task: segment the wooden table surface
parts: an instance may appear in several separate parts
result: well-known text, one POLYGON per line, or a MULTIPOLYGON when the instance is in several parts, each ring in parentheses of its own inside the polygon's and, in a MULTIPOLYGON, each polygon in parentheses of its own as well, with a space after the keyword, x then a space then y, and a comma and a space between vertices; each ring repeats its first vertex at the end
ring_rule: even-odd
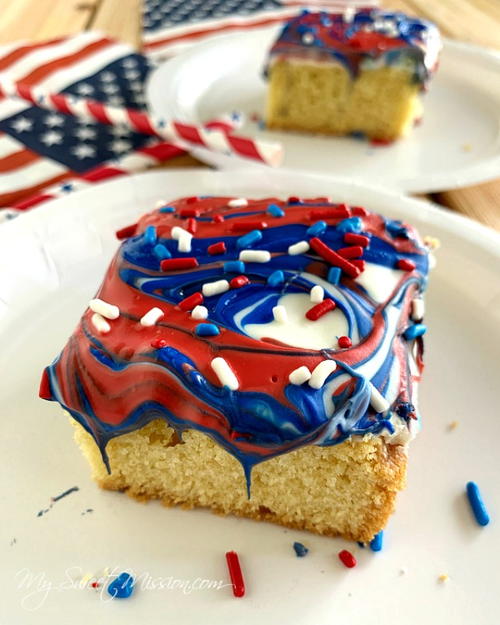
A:
MULTIPOLYGON (((38 40, 71 34, 87 29, 97 29, 140 48, 140 10, 141 0, 0 0, 1 19, 0 24, 0 44, 21 39, 38 40)), ((444 36, 490 47, 500 49, 500 0, 384 0, 384 6, 431 19, 439 26, 444 36)), ((499 230, 500 226, 500 170, 498 180, 456 190, 444 190, 431 196, 433 200, 450 209, 457 211, 499 230)), ((188 156, 181 156, 165 164, 169 167, 200 165, 198 161, 188 156)))

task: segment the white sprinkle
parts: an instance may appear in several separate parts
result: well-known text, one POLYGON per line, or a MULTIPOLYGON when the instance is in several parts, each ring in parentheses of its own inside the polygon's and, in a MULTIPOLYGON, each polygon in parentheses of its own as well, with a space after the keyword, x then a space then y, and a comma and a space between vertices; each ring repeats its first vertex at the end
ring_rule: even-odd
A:
POLYGON ((343 19, 345 23, 350 23, 353 21, 356 11, 354 7, 346 7, 343 14, 343 19))
POLYGON ((291 255, 297 255, 305 253, 310 249, 310 246, 308 242, 304 240, 291 245, 288 248, 288 254, 291 255))
POLYGON ((370 384, 371 390, 371 394, 370 401, 371 405, 375 411, 375 412, 380 413, 386 412, 390 406, 389 402, 387 401, 373 384, 370 384))
POLYGON ((329 375, 337 368, 336 362, 333 360, 324 360, 317 365, 314 369, 312 373, 311 377, 309 381, 309 386, 315 389, 320 389, 324 384, 329 375))
POLYGON ((429 269, 432 270, 436 268, 437 262, 436 256, 431 252, 430 251, 428 255, 428 259, 429 269))
POLYGON ((276 321, 280 323, 285 323, 288 321, 288 317, 287 312, 284 306, 280 305, 273 307, 272 311, 275 321, 276 321))
POLYGON ((302 37, 302 42, 307 45, 309 45, 313 43, 314 41, 314 36, 312 33, 308 32, 306 32, 302 37))
POLYGON ((202 292, 204 296, 208 297, 220 294, 226 292, 230 287, 228 280, 219 280, 213 282, 204 284, 202 287, 202 292))
POLYGON ((174 226, 171 230, 171 238, 178 240, 178 251, 183 252, 191 252, 191 241, 193 237, 191 233, 184 229, 178 226, 174 226))
POLYGON ((150 327, 156 324, 156 322, 164 316, 163 312, 159 307, 154 307, 147 312, 140 320, 140 324, 145 327, 150 327))
POLYGON ((104 334, 108 333, 111 328, 110 324, 105 320, 103 316, 98 313, 94 313, 91 318, 91 322, 99 333, 104 334))
POLYGON ((164 207, 168 205, 164 200, 158 200, 155 205, 155 209, 159 209, 164 207))
POLYGON ((197 305, 192 311, 190 316, 194 319, 206 319, 208 316, 208 310, 205 306, 199 305, 197 305))
POLYGON ((321 303, 324 299, 324 288, 319 285, 315 285, 310 291, 310 298, 312 303, 321 303))
POLYGON ((237 390, 239 387, 239 383, 237 378, 225 359, 220 357, 215 357, 211 362, 211 366, 213 370, 216 374, 220 381, 223 386, 227 386, 231 390, 237 390))
POLYGON ((89 308, 94 312, 99 314, 104 317, 108 319, 116 319, 120 316, 120 311, 118 307, 96 298, 97 299, 92 299, 89 303, 89 308))
POLYGON ((260 263, 269 262, 271 258, 271 255, 269 251, 261 250, 242 250, 239 255, 239 260, 246 262, 255 262, 260 263))
POLYGON ((311 373, 309 369, 305 366, 301 366, 296 369, 289 374, 289 380, 291 384, 297 385, 301 385, 307 381, 311 378, 311 373))
POLYGON ((419 298, 414 298, 411 303, 411 316, 413 320, 419 321, 423 319, 425 312, 425 305, 423 299, 419 298))
POLYGON ((247 199, 243 198, 234 198, 228 202, 228 206, 231 207, 245 207, 249 204, 248 203, 247 199))

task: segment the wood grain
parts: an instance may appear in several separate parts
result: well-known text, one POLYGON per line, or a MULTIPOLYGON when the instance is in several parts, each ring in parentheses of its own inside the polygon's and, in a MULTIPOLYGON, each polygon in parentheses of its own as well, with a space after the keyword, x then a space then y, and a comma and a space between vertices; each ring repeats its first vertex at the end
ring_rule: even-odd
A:
MULTIPOLYGON (((88 28, 95 29, 140 48, 140 22, 141 0, 0 0, 0 44, 22 39, 39 40, 72 34, 88 28)), ((383 6, 430 19, 438 25, 445 36, 495 48, 500 49, 500 0, 382 0, 383 6)), ((433 199, 448 207, 500 231, 500 180, 461 189, 443 191, 433 195, 433 199)), ((181 167, 202 165, 195 159, 187 155, 165 162, 162 167, 181 167)))

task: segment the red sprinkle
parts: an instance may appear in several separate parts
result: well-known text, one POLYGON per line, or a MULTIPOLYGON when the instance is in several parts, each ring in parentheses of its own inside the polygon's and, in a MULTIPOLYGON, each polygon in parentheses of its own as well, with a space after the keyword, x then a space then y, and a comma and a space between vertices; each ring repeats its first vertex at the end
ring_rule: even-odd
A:
POLYGON ((338 338, 338 344, 340 348, 348 348, 352 346, 352 342, 350 338, 346 336, 342 336, 338 338))
POLYGON ((39 390, 39 397, 43 399, 51 399, 52 395, 50 387, 50 383, 48 375, 47 369, 44 369, 41 380, 39 390))
POLYGON ((231 279, 230 284, 231 288, 240 288, 248 284, 249 284, 250 281, 247 276, 241 275, 231 279))
POLYGON ((209 255, 213 255, 224 254, 226 251, 226 247, 225 242, 221 241, 210 245, 207 250, 209 255))
POLYGON ((222 223, 224 220, 225 219, 223 215, 219 214, 214 214, 212 218, 214 223, 222 223))
POLYGON ((99 588, 100 584, 97 582, 92 582, 91 585, 92 588, 99 588))
POLYGON ((308 215, 309 219, 314 220, 334 218, 348 218, 350 214, 349 208, 344 204, 338 205, 340 206, 320 209, 311 210, 308 215))
POLYGON ((193 234, 196 232, 197 228, 197 223, 195 218, 189 218, 187 224, 187 231, 193 234))
POLYGON ((338 556, 340 560, 347 568, 351 568, 355 567, 357 563, 356 559, 352 553, 347 550, 343 550, 338 553, 338 556))
POLYGON ((367 210, 363 207, 359 206, 352 206, 351 209, 352 215, 355 216, 365 217, 369 214, 367 210))
POLYGON ((203 294, 200 292, 196 292, 182 300, 179 304, 180 309, 184 311, 189 311, 193 309, 197 306, 202 304, 204 300, 203 294))
POLYGON ((313 237, 309 242, 312 249, 319 255, 333 265, 338 267, 351 277, 355 278, 362 272, 354 263, 350 262, 338 254, 324 243, 318 237, 313 237))
POLYGON ((163 348, 167 346, 167 342, 165 339, 159 338, 155 338, 151 343, 151 347, 155 348, 153 349, 158 349, 163 348))
POLYGON ((300 198, 296 196, 290 196, 287 201, 288 201, 289 204, 293 204, 300 203, 300 198))
POLYGON ((137 223, 130 225, 123 228, 117 231, 116 231, 115 235, 117 239, 122 240, 130 237, 134 235, 136 231, 137 225, 137 223))
POLYGON ((356 259, 351 261, 352 263, 359 271, 361 273, 365 270, 366 264, 364 260, 358 259, 356 259))
POLYGON ((258 230, 267 228, 268 226, 267 222, 263 221, 251 221, 245 222, 241 221, 237 221, 231 224, 231 232, 248 232, 256 229, 258 230))
POLYGON ((186 258, 181 258, 165 259, 161 261, 160 266, 162 271, 170 271, 195 268, 199 265, 198 260, 194 257, 188 257, 186 258))
POLYGON ((196 196, 186 197, 185 202, 187 204, 192 204, 198 201, 198 197, 196 196))
POLYGON ((239 559, 237 553, 233 551, 226 552, 226 559, 229 573, 233 588, 233 595, 236 597, 243 597, 245 593, 245 585, 240 565, 239 559))
POLYGON ((416 266, 414 262, 408 259, 399 259, 397 262, 397 268, 406 271, 412 271, 414 270, 416 266))
POLYGON ((344 258, 350 259, 355 258, 362 256, 364 249, 360 246, 348 246, 350 247, 341 248, 336 250, 337 253, 344 258))
POLYGON ((326 313, 337 308, 335 303, 332 299, 328 298, 317 304, 307 311, 305 315, 308 320, 315 321, 326 314, 326 313))
POLYGON ((199 209, 193 208, 182 208, 179 213, 180 217, 199 217, 200 213, 199 209))
POLYGON ((364 247, 368 247, 370 243, 369 237, 364 235, 349 232, 344 234, 344 242, 351 245, 356 245, 364 247))

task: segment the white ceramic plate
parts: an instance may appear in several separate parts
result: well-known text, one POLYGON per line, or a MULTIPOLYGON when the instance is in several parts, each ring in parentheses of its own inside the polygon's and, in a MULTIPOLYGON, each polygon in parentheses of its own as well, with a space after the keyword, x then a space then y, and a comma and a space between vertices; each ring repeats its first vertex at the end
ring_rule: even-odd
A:
POLYGON ((106 183, 54 201, 0 227, 0 436, 2 519, 0 530, 0 624, 13 625, 162 624, 274 625, 283 622, 305 625, 388 625, 497 624, 497 591, 500 524, 498 382, 499 377, 500 237, 488 229, 419 201, 347 183, 275 172, 271 178, 260 172, 240 173, 187 170, 150 173, 106 183), (328 195, 414 222, 423 233, 439 237, 443 243, 428 294, 427 370, 422 388, 423 431, 412 445, 408 487, 398 499, 397 512, 387 526, 385 550, 377 554, 339 539, 329 539, 243 519, 221 518, 204 511, 169 510, 156 503, 141 505, 122 494, 102 491, 90 480, 87 466, 72 440, 72 429, 57 405, 36 398, 42 368, 58 353, 97 286, 118 244, 113 234, 116 229, 132 222, 158 199, 185 195, 222 193, 240 195, 328 195), (117 571, 131 569, 139 579, 139 588, 131 599, 110 601, 100 590, 75 587, 86 573, 100 574, 105 566, 117 571), (198 578, 228 583, 224 553, 232 548, 240 554, 247 583, 247 597, 235 600, 228 585, 218 590, 181 590, 178 585, 198 578), (464 484, 473 478, 481 485, 493 520, 486 529, 475 525, 464 497, 464 484), (350 571, 340 564, 336 555, 342 547, 353 550, 359 565, 350 571), (81 489, 58 501, 45 515, 36 517, 52 497, 75 485, 81 489), (298 539, 311 549, 306 559, 296 559, 291 546, 298 539), (450 582, 441 585, 436 578, 446 572, 450 582), (460 423, 453 433, 446 428, 453 419, 460 423), (28 588, 27 572, 34 576, 28 588))
MULTIPOLYGON (((263 116, 267 85, 262 76, 262 70, 268 50, 278 30, 274 27, 224 36, 199 45, 162 65, 153 73, 147 88, 147 99, 152 113, 166 119, 173 118, 190 122, 202 122, 235 110, 244 112, 248 120, 241 133, 281 142, 285 149, 284 167, 296 170, 337 175, 368 183, 376 183, 408 192, 429 192, 469 185, 497 177, 500 171, 500 55, 482 48, 450 41, 445 42, 439 69, 425 98, 424 122, 409 137, 390 146, 374 147, 362 140, 260 130, 250 118, 253 113, 263 116)), ((194 153, 197 157, 220 168, 248 167, 248 161, 223 155, 215 155, 198 148, 194 153)))

